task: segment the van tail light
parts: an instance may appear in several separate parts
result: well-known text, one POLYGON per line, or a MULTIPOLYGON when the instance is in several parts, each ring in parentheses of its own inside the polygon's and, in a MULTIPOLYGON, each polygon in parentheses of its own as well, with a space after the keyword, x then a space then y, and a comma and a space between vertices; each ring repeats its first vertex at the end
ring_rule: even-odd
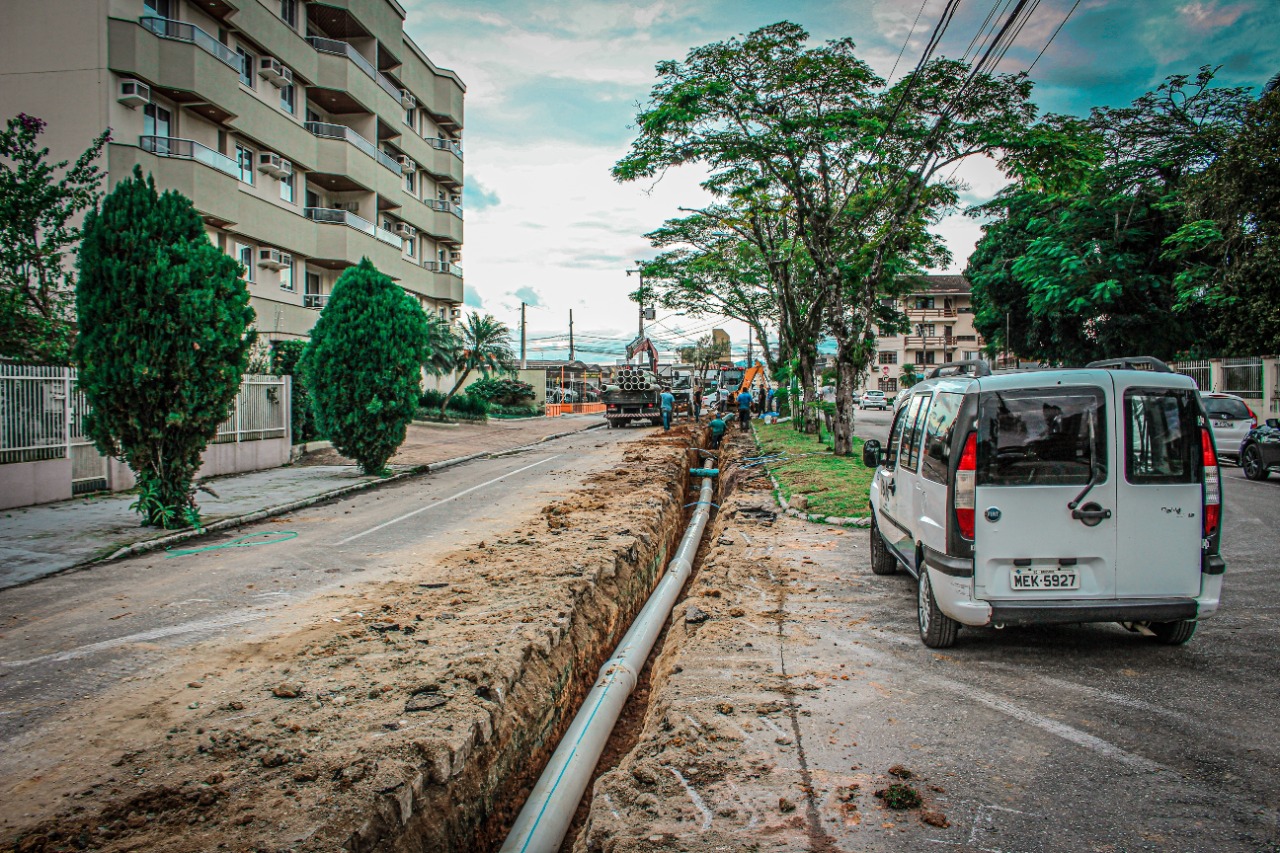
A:
POLYGON ((961 536, 972 541, 975 536, 976 470, 976 433, 970 433, 966 439, 958 466, 954 490, 954 511, 961 536))
POLYGON ((1203 490, 1204 499, 1203 514, 1203 534, 1206 538, 1216 532, 1220 521, 1221 503, 1220 477, 1218 463, 1211 435, 1208 429, 1200 429, 1204 471, 1203 490))

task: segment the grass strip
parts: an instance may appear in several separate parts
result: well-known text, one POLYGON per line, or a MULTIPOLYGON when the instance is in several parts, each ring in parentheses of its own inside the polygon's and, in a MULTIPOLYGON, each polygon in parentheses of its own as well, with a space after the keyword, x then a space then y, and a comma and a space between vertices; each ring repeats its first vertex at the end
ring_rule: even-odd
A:
POLYGON ((778 482, 784 499, 789 500, 794 495, 806 495, 808 499, 808 513, 820 516, 844 518, 866 516, 868 512, 869 488, 875 472, 863 466, 861 460, 862 439, 853 438, 853 456, 841 457, 830 454, 830 440, 826 435, 821 443, 816 436, 799 433, 790 423, 768 425, 758 420, 754 424, 758 447, 764 454, 783 453, 792 458, 822 450, 826 452, 789 461, 767 464, 768 468, 778 482))

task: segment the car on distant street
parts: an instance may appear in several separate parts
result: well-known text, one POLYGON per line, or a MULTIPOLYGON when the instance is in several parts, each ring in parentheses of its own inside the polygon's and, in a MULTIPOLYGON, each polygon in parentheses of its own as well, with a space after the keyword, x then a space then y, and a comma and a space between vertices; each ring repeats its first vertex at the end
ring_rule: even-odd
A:
POLYGON ((889 409, 890 403, 886 397, 885 392, 878 390, 864 390, 859 398, 859 408, 863 410, 870 408, 885 410, 889 409))
POLYGON ((1233 395, 1219 392, 1202 392, 1201 396, 1217 447, 1222 448, 1222 455, 1239 463, 1239 450, 1243 441, 1252 429, 1257 426, 1257 418, 1242 398, 1233 395))
POLYGON ((1266 479, 1274 468, 1280 467, 1280 419, 1270 418, 1261 425, 1249 431, 1240 446, 1240 464, 1247 479, 1258 481, 1266 479))

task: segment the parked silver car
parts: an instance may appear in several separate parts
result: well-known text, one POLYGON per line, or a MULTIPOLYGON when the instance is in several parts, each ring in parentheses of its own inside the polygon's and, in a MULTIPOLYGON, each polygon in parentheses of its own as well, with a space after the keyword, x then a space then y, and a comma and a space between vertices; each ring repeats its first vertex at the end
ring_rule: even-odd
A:
POLYGON ((863 410, 870 408, 874 408, 882 410, 888 410, 890 403, 884 392, 879 390, 864 390, 859 398, 859 408, 863 410))
POLYGON ((1221 455, 1239 463, 1239 452, 1242 442, 1257 425, 1257 418, 1242 398, 1233 395, 1217 392, 1201 393, 1201 395, 1215 441, 1221 455))

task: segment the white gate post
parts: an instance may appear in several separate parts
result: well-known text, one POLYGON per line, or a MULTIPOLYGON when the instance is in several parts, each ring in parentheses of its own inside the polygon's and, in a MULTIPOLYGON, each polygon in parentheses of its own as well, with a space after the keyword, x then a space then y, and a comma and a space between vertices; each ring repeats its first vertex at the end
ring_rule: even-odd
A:
MULTIPOLYGON (((63 368, 64 390, 64 436, 65 456, 69 461, 72 457, 71 450, 72 391, 71 374, 71 368, 63 368)), ((74 462, 72 475, 74 479, 74 462)))

